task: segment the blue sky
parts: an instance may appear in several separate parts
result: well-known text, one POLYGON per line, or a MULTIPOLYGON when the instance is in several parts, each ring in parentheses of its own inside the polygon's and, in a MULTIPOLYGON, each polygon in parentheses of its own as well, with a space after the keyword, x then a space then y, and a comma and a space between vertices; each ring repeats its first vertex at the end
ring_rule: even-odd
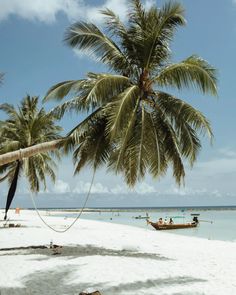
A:
MULTIPOLYGON (((236 149, 235 126, 236 101, 235 97, 236 89, 235 69, 236 65, 236 0, 188 0, 182 2, 186 10, 187 26, 178 31, 172 45, 173 61, 178 61, 196 53, 218 69, 219 87, 219 98, 208 97, 193 91, 173 92, 203 112, 211 122, 215 137, 212 147, 207 140, 203 138, 203 147, 198 160, 193 169, 187 168, 187 176, 185 182, 185 187, 177 188, 169 170, 166 177, 159 180, 152 180, 149 176, 131 192, 127 188, 121 178, 107 173, 105 169, 98 171, 89 205, 94 206, 128 206, 135 205, 139 206, 204 205, 236 204, 236 149)), ((112 9, 124 20, 129 0, 92 1, 72 0, 0 0, 0 34, 1 38, 0 49, 0 71, 5 72, 5 80, 0 89, 0 102, 6 102, 17 104, 26 94, 44 96, 49 87, 58 82, 66 80, 82 78, 89 71, 99 72, 107 70, 100 64, 96 63, 83 54, 74 51, 63 44, 63 36, 66 28, 76 20, 86 20, 101 25, 101 18, 98 13, 99 8, 108 7, 112 9)), ((73 177, 73 168, 71 158, 66 158, 59 164, 58 173, 58 180, 56 185, 49 184, 48 192, 39 194, 38 204, 42 206, 76 206, 88 189, 92 173, 88 168, 78 176, 73 177)), ((15 205, 30 206, 26 194, 28 190, 24 180, 20 183, 15 205)), ((78 122, 85 114, 78 116, 67 114, 61 123, 66 132, 78 122)), ((4 205, 7 185, 1 185, 0 190, 1 195, 0 206, 4 205)), ((149 0, 143 3, 147 6, 157 2, 149 0)), ((45 108, 50 109, 54 104, 47 104, 45 108)), ((159 6, 166 1, 157 1, 159 6)), ((1 112, 0 119, 5 118, 1 112)))

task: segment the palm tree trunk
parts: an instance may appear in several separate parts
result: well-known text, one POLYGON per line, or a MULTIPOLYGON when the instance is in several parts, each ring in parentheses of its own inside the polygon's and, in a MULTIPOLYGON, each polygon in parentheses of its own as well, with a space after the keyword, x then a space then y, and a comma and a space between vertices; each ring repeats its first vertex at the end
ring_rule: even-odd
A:
POLYGON ((20 162, 21 161, 17 160, 17 165, 14 174, 14 176, 9 189, 6 203, 5 214, 4 220, 8 219, 7 218, 7 214, 8 210, 9 209, 15 194, 17 186, 18 179, 20 167, 20 162))
POLYGON ((59 149, 61 145, 65 140, 65 138, 61 138, 63 139, 59 139, 43 143, 39 144, 29 147, 15 151, 3 154, 4 155, 0 155, 0 166, 13 162, 17 160, 22 160, 20 159, 31 157, 39 153, 52 151, 56 149, 59 149))

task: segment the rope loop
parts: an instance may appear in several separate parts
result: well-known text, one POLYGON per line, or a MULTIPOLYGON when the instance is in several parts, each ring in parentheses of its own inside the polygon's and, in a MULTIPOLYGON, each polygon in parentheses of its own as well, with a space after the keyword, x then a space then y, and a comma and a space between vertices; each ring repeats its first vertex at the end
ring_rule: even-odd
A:
POLYGON ((39 212, 38 208, 37 207, 34 199, 32 193, 30 194, 31 198, 34 208, 36 211, 38 215, 41 220, 47 227, 55 232, 60 233, 65 233, 67 231, 75 224, 82 214, 84 210, 88 200, 91 193, 92 186, 94 181, 95 175, 96 170, 94 169, 92 178, 90 186, 86 197, 83 205, 80 211, 75 219, 66 229, 62 230, 58 230, 53 227, 46 222, 43 218, 39 212))

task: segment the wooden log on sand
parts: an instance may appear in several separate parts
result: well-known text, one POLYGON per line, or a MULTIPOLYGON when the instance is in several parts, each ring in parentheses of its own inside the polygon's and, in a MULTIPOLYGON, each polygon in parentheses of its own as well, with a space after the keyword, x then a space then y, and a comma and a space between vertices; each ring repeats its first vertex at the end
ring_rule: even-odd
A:
POLYGON ((103 295, 98 291, 94 291, 96 292, 89 293, 85 293, 83 292, 78 294, 81 295, 103 295))

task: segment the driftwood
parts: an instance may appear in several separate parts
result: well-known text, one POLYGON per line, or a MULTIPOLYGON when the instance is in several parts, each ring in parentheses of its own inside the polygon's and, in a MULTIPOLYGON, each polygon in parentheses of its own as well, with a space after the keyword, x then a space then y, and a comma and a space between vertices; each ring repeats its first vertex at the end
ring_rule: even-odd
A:
POLYGON ((12 228, 13 227, 21 227, 21 224, 19 224, 9 223, 8 227, 12 228))
POLYGON ((42 245, 38 245, 40 246, 30 246, 22 247, 6 248, 0 248, 0 251, 8 251, 19 250, 34 249, 45 249, 49 247, 42 245))
POLYGON ((94 291, 96 292, 89 293, 85 293, 83 292, 78 294, 81 295, 103 295, 98 291, 94 291))

